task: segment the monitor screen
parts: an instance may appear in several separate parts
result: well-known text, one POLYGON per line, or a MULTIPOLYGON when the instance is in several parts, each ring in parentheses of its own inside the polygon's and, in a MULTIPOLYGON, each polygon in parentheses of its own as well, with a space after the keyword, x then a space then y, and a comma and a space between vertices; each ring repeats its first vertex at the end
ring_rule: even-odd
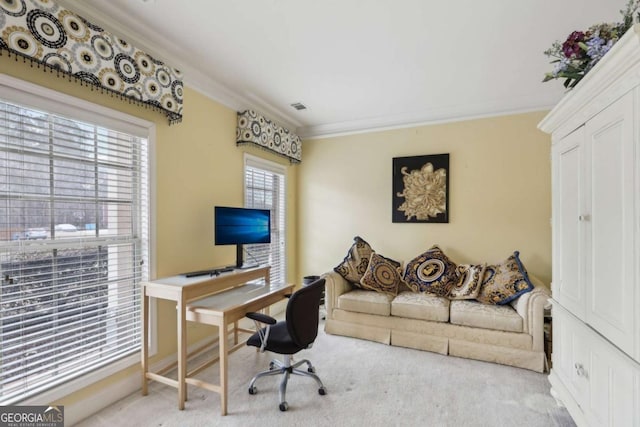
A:
POLYGON ((263 243, 270 243, 270 211, 265 209, 256 209, 225 207, 216 206, 214 209, 214 227, 215 237, 214 241, 216 245, 248 244, 263 243))

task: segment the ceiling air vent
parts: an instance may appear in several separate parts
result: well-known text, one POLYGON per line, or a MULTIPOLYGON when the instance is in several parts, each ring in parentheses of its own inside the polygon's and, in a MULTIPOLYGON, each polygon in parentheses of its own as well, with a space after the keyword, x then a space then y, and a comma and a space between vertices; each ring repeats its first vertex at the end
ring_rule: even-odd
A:
POLYGON ((290 104, 292 107, 299 111, 301 110, 305 110, 306 108, 306 106, 301 103, 297 102, 297 103, 290 104))

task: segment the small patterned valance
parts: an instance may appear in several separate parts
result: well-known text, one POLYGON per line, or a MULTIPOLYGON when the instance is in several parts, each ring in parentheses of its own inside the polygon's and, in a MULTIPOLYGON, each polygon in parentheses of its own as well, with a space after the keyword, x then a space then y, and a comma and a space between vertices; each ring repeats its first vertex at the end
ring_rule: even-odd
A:
POLYGON ((181 73, 110 33, 50 0, 0 0, 0 53, 4 50, 37 64, 47 69, 70 76, 82 84, 88 84, 145 106, 149 106, 166 114, 171 124, 182 120, 183 85, 181 73))
POLYGON ((299 137, 287 129, 280 126, 251 110, 248 110, 237 114, 236 144, 254 144, 262 148, 289 159, 291 163, 301 163, 301 141, 299 137))

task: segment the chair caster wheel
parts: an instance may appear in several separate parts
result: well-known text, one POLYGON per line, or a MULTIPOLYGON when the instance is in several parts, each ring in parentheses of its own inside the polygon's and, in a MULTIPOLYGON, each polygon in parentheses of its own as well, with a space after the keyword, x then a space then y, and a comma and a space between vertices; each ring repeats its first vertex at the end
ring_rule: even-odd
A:
POLYGON ((306 370, 310 373, 315 373, 316 371, 314 367, 310 367, 306 370))
POLYGON ((257 390, 255 386, 248 388, 248 392, 250 395, 254 395, 257 394, 257 390))
POLYGON ((279 404, 279 407, 280 411, 284 411, 283 412, 288 410, 288 404, 287 402, 283 402, 279 404))
POLYGON ((321 395, 326 395, 326 389, 323 387, 322 387, 318 389, 318 393, 321 395))

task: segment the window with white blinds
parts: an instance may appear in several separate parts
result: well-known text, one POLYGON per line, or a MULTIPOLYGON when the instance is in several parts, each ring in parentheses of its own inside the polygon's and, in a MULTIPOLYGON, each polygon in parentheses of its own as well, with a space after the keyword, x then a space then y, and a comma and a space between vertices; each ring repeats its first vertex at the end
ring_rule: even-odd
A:
POLYGON ((149 223, 148 138, 80 120, 8 101, 0 97, 0 405, 12 404, 78 377, 138 351, 141 345, 140 312, 140 282, 148 279, 149 223))
POLYGON ((249 155, 245 155, 245 207, 250 208, 269 209, 271 213, 271 244, 244 245, 245 251, 245 262, 250 263, 267 264, 271 266, 271 274, 270 279, 272 283, 284 283, 286 279, 285 220, 286 214, 285 191, 286 180, 284 167, 275 163, 260 159, 249 155))

